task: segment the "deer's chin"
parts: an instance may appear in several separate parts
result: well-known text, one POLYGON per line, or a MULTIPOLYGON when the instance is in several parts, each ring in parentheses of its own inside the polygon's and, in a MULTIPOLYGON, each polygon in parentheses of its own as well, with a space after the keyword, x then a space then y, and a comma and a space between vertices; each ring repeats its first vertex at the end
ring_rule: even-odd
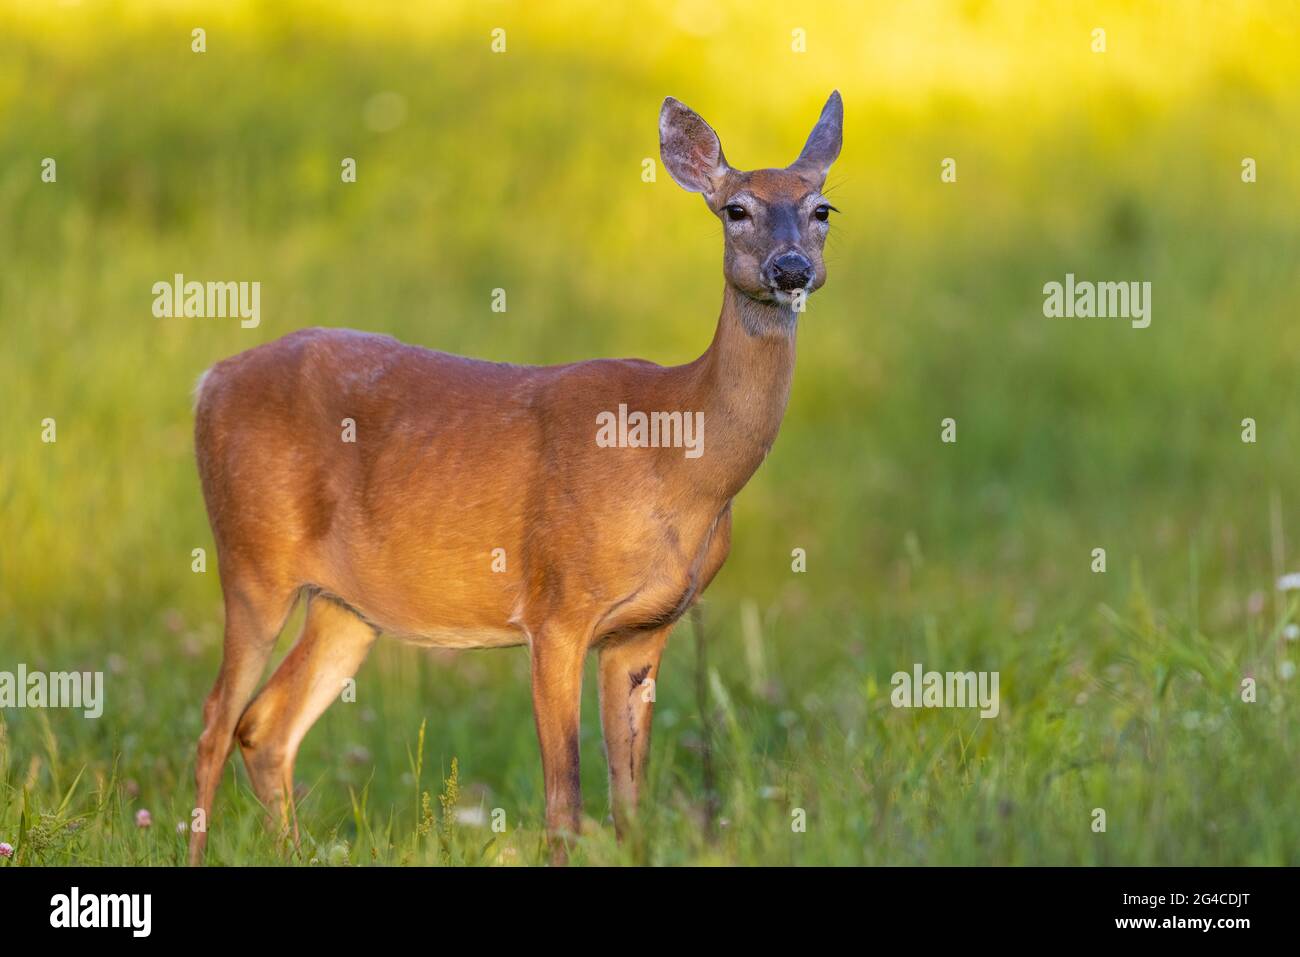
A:
POLYGON ((791 290, 783 290, 775 286, 759 281, 748 283, 742 283, 732 280, 731 284, 736 290, 755 302, 788 308, 796 302, 796 296, 802 294, 805 298, 818 288, 820 284, 815 282, 811 283, 807 286, 791 290))
POLYGON ((789 304, 793 297, 793 292, 787 293, 759 281, 751 283, 740 283, 733 280, 731 284, 738 291, 751 300, 766 304, 789 304))

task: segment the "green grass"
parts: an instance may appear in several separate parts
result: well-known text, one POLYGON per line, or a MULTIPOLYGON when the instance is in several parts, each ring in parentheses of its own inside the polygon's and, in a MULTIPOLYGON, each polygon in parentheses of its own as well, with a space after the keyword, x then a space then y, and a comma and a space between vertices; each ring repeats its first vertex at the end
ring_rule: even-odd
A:
MULTIPOLYGON (((1086 22, 1043 13, 1026 40, 1006 5, 953 5, 958 42, 1006 66, 1005 84, 944 56, 932 29, 892 18, 873 32, 827 7, 807 13, 814 54, 798 62, 737 7, 706 40, 651 12, 626 17, 592 6, 552 24, 509 4, 416 25, 345 22, 348 12, 209 16, 209 53, 188 52, 193 16, 0 8, 0 670, 105 670, 107 705, 97 721, 64 711, 0 711, 0 838, 18 849, 3 865, 181 863, 202 700, 217 672, 222 625, 218 577, 190 573, 191 548, 212 548, 192 460, 190 387, 212 361, 306 325, 347 325, 481 358, 545 364, 607 354, 686 362, 707 346, 720 302, 720 235, 697 197, 640 178, 642 157, 657 155, 656 108, 668 92, 701 110, 738 166, 789 161, 833 84, 846 98, 846 148, 831 178, 839 217, 828 249, 829 282, 802 319, 794 396, 776 448, 736 503, 733 554, 705 599, 706 664, 687 621, 671 637, 661 675, 642 834, 618 846, 609 827, 593 680, 584 703, 583 782, 589 819, 576 864, 1300 864, 1300 821, 1289 811, 1299 759, 1292 607, 1273 583, 1300 564, 1300 410, 1294 400, 1300 341, 1295 334, 1300 76, 1295 25, 1269 21, 1269 6, 1105 8, 1113 52, 1089 59, 1086 22), (262 323, 152 318, 150 285, 173 275, 262 281, 262 323), (1041 286, 1065 276, 1153 282, 1153 325, 1043 318, 1041 286), (891 708, 889 677, 919 661, 928 669, 1000 671, 1001 715, 891 708), (935 70, 862 56, 861 31, 907 51, 938 50, 935 70), (367 128, 366 105, 381 90, 401 93, 407 119, 390 133, 367 128), (760 48, 771 68, 737 86, 734 59, 760 48), (493 59, 486 38, 497 21, 509 25, 512 52, 493 59), (340 157, 358 158, 358 184, 338 183, 340 157), (1240 182, 1241 156, 1259 159, 1259 183, 1240 182), (958 158, 958 183, 939 183, 941 157, 958 158), (38 182, 43 156, 58 159, 58 184, 38 182), (939 421, 957 418, 958 443, 939 443, 939 421), (44 417, 58 420, 58 443, 40 443, 44 417), (1245 416, 1259 421, 1257 444, 1239 440, 1245 416), (508 290, 509 312, 489 310, 494 287, 508 290), (1107 573, 1089 571, 1094 547, 1107 548, 1107 573), (790 571, 794 547, 808 550, 807 572, 790 571), (1240 700, 1246 676, 1258 680, 1258 701, 1240 700)), ((299 760, 301 849, 270 839, 236 757, 217 801, 208 853, 215 863, 538 864, 543 801, 524 652, 433 653, 382 641, 358 677, 357 703, 334 705, 305 741, 299 760), (460 811, 505 811, 506 833, 441 810, 454 759, 460 811)))

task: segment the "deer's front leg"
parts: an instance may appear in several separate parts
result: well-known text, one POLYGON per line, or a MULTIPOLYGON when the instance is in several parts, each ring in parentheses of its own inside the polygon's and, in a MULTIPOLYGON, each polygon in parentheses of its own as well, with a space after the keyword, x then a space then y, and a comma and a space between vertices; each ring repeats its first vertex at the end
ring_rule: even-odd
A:
POLYGON ((544 633, 533 641, 531 661, 533 704, 540 745, 545 789, 547 834, 553 864, 562 865, 567 863, 568 842, 579 834, 582 810, 579 767, 579 743, 581 690, 586 647, 577 643, 565 644, 544 633))
POLYGON ((649 749, 649 740, 661 654, 672 627, 668 627, 609 640, 601 647, 599 663, 599 686, 602 727, 609 773, 610 799, 616 830, 620 838, 625 836, 634 820, 639 790, 649 749))

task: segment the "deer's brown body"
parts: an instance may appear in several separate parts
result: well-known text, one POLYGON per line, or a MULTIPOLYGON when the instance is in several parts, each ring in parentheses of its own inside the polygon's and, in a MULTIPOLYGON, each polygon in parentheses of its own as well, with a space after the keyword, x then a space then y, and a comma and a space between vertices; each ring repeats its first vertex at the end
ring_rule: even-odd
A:
MULTIPOLYGON (((548 830, 554 837, 578 831, 578 724, 583 664, 590 648, 600 648, 600 699, 615 819, 621 831, 634 809, 648 743, 654 682, 667 634, 717 573, 730 548, 730 503, 775 441, 790 392, 795 350, 795 316, 789 299, 793 253, 810 244, 785 221, 809 207, 839 146, 839 101, 834 95, 801 158, 791 169, 741 173, 727 167, 710 129, 676 101, 667 101, 660 127, 665 162, 679 183, 702 193, 728 225, 727 285, 713 343, 696 362, 669 368, 638 360, 597 360, 556 367, 518 366, 464 359, 349 330, 307 329, 216 364, 202 379, 196 398, 196 448, 201 481, 217 548, 227 614, 222 670, 206 705, 197 765, 198 805, 207 815, 232 740, 238 740, 255 789, 264 803, 291 812, 293 760, 303 735, 357 670, 379 632, 438 647, 469 648, 528 645, 546 792, 548 830), (689 458, 680 447, 610 449, 596 443, 598 417, 623 405, 633 410, 703 412, 703 454, 689 458), (304 591, 310 596, 303 634, 265 688, 253 694, 292 605, 304 591), (731 209, 744 201, 753 235, 734 229, 731 209), (833 124, 833 149, 817 140, 833 124)), ((798 288, 809 291, 822 283, 820 231, 798 288)), ((205 831, 191 837, 191 862, 202 860, 205 831)))

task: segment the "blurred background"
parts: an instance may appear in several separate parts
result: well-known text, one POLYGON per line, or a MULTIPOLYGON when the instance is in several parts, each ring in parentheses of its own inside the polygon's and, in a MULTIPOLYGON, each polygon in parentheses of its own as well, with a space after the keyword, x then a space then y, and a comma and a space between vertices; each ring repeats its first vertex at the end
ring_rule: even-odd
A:
MULTIPOLYGON (((182 860, 201 705, 220 662, 221 594, 192 456, 191 386, 213 361, 308 325, 351 326, 478 358, 541 364, 615 355, 686 363, 708 346, 722 296, 720 225, 658 165, 657 111, 669 93, 701 112, 741 169, 790 163, 834 87, 845 100, 845 148, 828 181, 837 216, 826 253, 830 279, 800 322, 799 360, 789 412, 774 451, 736 503, 732 555, 704 602, 702 638, 684 621, 670 640, 658 693, 644 836, 618 847, 609 824, 593 679, 584 705, 583 780, 590 825, 576 863, 1298 864, 1295 610, 1277 578, 1300 567, 1297 210, 1300 205, 1300 19, 1292 2, 661 3, 2 3, 0 24, 0 669, 105 671, 104 717, 55 710, 0 711, 0 840, 18 845, 14 863, 170 863, 182 860), (917 661, 932 669, 1000 671, 1002 712, 893 710, 888 678, 917 661), (1152 323, 1043 317, 1043 284, 1077 279, 1152 282, 1152 323), (173 277, 261 282, 261 320, 154 318, 152 284, 173 277), (193 548, 209 548, 208 573, 190 571, 193 548), (958 443, 940 443, 942 418, 957 419, 958 443), (357 183, 340 182, 342 158, 356 159, 357 183), (57 183, 41 182, 43 158, 57 160, 57 183), (1258 442, 1241 442, 1244 417, 1257 420, 1258 442), (1093 548, 1107 549, 1107 572, 1091 572, 1093 548), (492 289, 507 290, 508 312, 491 311, 492 289), (44 418, 57 420, 57 443, 41 443, 44 418), (807 572, 791 572, 793 548, 807 550, 807 572), (957 182, 940 182, 943 159, 956 159, 957 182), (1107 809, 1107 833, 1091 831, 1096 807, 1107 809), (1244 158, 1256 160, 1258 182, 1241 181, 1244 158)), ((298 766, 304 845, 295 854, 266 837, 236 757, 217 803, 210 852, 217 863, 536 863, 544 802, 523 651, 430 652, 382 642, 358 677, 358 703, 333 707, 306 739, 298 766), (505 835, 484 826, 494 808, 506 809, 505 835)))

